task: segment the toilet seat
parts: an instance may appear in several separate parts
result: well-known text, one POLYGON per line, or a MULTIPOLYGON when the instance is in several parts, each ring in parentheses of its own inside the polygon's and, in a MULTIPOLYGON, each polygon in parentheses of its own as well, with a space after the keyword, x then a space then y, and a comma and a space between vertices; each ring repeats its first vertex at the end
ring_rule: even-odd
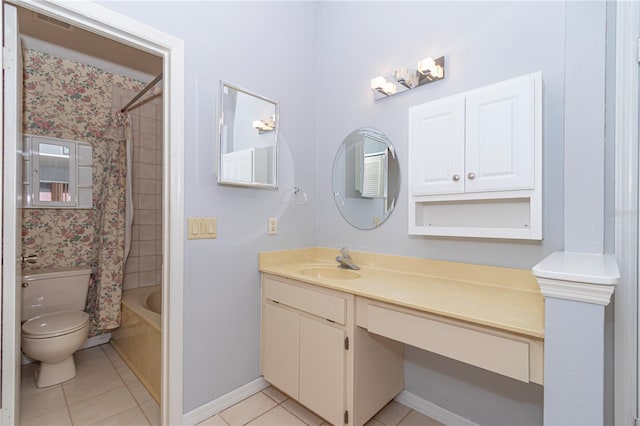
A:
POLYGON ((22 326, 22 331, 23 337, 34 339, 42 339, 60 336, 72 333, 82 329, 88 325, 89 320, 89 316, 86 312, 80 311, 62 311, 40 315, 24 322, 22 326))

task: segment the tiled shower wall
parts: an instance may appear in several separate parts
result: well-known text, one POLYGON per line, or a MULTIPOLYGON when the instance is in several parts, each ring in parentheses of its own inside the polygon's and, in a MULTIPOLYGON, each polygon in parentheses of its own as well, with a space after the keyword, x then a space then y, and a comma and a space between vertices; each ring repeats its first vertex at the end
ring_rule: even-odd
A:
MULTIPOLYGON (((125 265, 124 289, 128 289, 162 284, 162 97, 158 96, 143 105, 130 111, 133 133, 133 196, 134 214, 131 249, 125 265)), ((131 100, 137 93, 115 88, 113 94, 113 107, 119 109, 131 100)))

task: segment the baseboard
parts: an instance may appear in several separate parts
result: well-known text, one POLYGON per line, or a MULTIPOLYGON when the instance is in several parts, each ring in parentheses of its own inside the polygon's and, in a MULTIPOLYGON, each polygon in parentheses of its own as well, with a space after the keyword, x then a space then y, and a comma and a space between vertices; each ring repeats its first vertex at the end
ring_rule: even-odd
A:
POLYGON ((107 333, 99 335, 88 338, 85 342, 79 349, 79 350, 88 348, 101 345, 109 342, 109 341, 111 337, 111 333, 107 333))
POLYGON ((215 399, 182 415, 182 424, 186 426, 195 425, 220 412, 229 407, 270 386, 268 382, 262 377, 261 377, 215 399))
POLYGON ((465 426, 480 426, 472 421, 424 399, 411 392, 404 390, 395 399, 396 401, 410 408, 436 420, 446 425, 465 426))

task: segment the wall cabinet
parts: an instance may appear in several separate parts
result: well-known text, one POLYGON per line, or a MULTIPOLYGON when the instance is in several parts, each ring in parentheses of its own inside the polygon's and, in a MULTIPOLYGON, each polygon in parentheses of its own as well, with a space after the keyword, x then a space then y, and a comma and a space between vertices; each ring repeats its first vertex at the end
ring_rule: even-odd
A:
POLYGON ((367 331, 355 326, 353 295, 321 288, 296 281, 264 274, 262 280, 262 349, 261 368, 264 379, 332 424, 362 425, 404 388, 402 344, 379 336, 367 336, 367 331))
POLYGON ((510 238, 541 239, 541 130, 541 73, 534 73, 443 99, 412 107, 409 112, 409 234, 510 238))

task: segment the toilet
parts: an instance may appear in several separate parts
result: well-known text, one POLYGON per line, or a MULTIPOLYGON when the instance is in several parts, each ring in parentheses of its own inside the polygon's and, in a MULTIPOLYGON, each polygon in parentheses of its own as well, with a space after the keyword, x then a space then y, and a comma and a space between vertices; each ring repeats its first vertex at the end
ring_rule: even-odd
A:
POLYGON ((25 272, 22 278, 22 336, 21 341, 22 351, 30 358, 41 362, 35 373, 35 381, 38 388, 51 386, 73 378, 77 374, 73 354, 87 340, 89 328, 89 315, 84 311, 88 289, 91 269, 84 267, 72 267, 74 268, 42 269, 25 272))

